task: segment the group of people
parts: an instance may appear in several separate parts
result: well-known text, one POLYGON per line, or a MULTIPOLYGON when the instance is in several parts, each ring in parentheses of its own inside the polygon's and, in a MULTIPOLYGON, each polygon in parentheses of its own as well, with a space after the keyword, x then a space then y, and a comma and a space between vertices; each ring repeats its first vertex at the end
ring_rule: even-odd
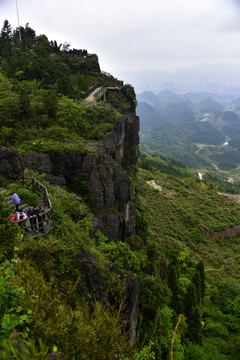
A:
POLYGON ((28 210, 26 215, 25 212, 21 210, 19 210, 20 199, 18 195, 16 193, 12 193, 12 197, 11 195, 12 201, 16 207, 16 215, 12 213, 11 214, 11 215, 7 217, 9 218, 10 222, 17 221, 18 221, 19 226, 21 226, 28 217, 29 219, 32 232, 33 231, 38 231, 42 232, 43 230, 43 213, 40 205, 35 208, 31 204, 28 210))
POLYGON ((43 215, 42 211, 41 206, 37 206, 35 209, 33 205, 31 205, 28 210, 27 213, 27 217, 29 218, 30 222, 30 224, 32 231, 39 230, 39 231, 43 231, 43 215))

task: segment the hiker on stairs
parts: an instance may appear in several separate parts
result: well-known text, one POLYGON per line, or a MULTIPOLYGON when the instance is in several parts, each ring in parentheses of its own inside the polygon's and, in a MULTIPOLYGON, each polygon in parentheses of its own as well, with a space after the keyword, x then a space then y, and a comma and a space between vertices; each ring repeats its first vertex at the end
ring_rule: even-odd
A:
POLYGON ((17 213, 17 215, 18 225, 21 226, 26 222, 20 220, 24 220, 27 219, 27 215, 23 212, 25 211, 21 211, 17 213))
POLYGON ((36 230, 36 212, 33 205, 30 205, 30 207, 28 211, 27 212, 27 217, 29 218, 31 227, 31 230, 34 231, 36 230))
POLYGON ((38 221, 38 227, 40 232, 44 231, 43 230, 43 216, 41 206, 37 206, 35 211, 36 213, 36 214, 38 221))
POLYGON ((19 207, 20 202, 20 198, 19 197, 16 193, 12 193, 11 200, 12 198, 12 202, 16 205, 16 212, 20 211, 19 210, 18 205, 19 207))

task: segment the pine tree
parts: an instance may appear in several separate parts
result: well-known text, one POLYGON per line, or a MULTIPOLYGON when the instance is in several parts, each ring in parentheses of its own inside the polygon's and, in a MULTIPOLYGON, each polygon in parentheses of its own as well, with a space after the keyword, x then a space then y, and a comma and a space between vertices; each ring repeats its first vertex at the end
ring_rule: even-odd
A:
POLYGON ((12 28, 8 20, 5 20, 3 24, 3 26, 1 30, 0 45, 0 56, 4 57, 8 57, 11 55, 12 41, 12 28))
POLYGON ((201 293, 201 280, 200 276, 199 271, 196 271, 193 277, 192 281, 195 286, 196 290, 197 299, 197 303, 199 306, 202 298, 201 293))
POLYGON ((203 300, 205 292, 206 285, 205 281, 206 281, 205 271, 204 268, 204 264, 202 260, 197 264, 196 269, 199 273, 201 282, 201 296, 202 300, 203 300))

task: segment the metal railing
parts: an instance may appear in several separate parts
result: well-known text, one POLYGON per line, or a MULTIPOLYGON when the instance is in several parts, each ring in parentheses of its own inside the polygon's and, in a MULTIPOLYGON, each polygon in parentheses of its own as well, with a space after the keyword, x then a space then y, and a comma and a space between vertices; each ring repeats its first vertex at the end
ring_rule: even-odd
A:
POLYGON ((85 101, 86 98, 93 93, 93 100, 95 103, 109 90, 116 90, 120 91, 122 89, 123 85, 123 81, 116 81, 118 82, 106 83, 102 86, 98 83, 97 83, 86 92, 83 97, 83 100, 79 101, 76 100, 75 103, 78 105, 86 105, 89 103, 85 101), (94 92, 98 87, 100 89, 94 93, 94 92))
POLYGON ((84 94, 83 99, 85 99, 95 90, 99 87, 101 86, 99 85, 101 84, 97 83, 93 86, 84 94))

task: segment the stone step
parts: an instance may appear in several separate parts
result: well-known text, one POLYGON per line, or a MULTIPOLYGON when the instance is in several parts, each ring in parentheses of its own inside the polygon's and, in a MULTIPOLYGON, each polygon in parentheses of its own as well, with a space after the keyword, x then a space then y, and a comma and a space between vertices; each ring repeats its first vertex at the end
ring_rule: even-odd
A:
POLYGON ((20 201, 19 208, 19 209, 24 211, 25 213, 25 210, 29 208, 29 206, 25 203, 21 203, 20 201))

